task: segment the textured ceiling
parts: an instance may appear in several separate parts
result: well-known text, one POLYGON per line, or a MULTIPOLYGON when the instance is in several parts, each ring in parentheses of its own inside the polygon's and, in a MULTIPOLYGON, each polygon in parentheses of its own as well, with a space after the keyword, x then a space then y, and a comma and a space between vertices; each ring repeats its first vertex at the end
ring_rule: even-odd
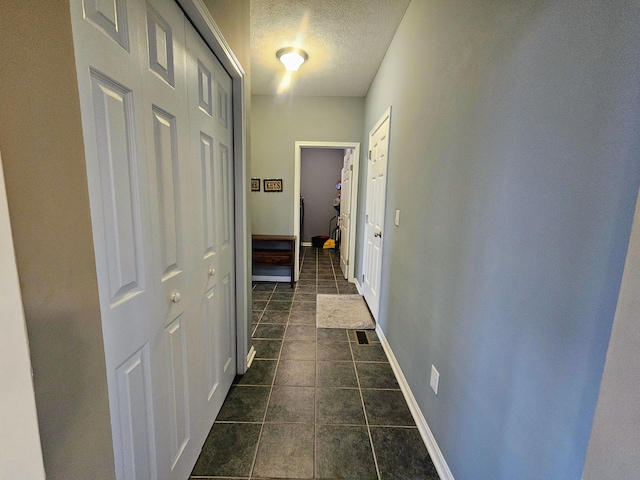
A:
POLYGON ((286 94, 313 96, 365 96, 408 5, 411 0, 251 0, 251 71, 252 95, 272 95, 285 92, 277 92, 286 71, 275 55, 278 49, 290 46, 299 47, 307 51, 309 58, 292 77, 290 87, 286 90, 286 94))

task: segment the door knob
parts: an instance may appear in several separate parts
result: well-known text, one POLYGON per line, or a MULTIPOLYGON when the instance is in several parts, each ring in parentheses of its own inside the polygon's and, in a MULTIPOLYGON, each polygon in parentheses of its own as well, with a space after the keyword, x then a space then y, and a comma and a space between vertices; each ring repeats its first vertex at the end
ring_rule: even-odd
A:
POLYGON ((216 273, 216 272, 215 268, 210 268, 208 274, 213 277, 216 273))
POLYGON ((176 292, 171 295, 171 302, 175 303, 175 304, 179 303, 181 299, 181 294, 178 292, 176 292))
POLYGON ((382 232, 381 231, 379 232, 374 233, 374 237, 380 237, 381 239, 382 235, 382 232))

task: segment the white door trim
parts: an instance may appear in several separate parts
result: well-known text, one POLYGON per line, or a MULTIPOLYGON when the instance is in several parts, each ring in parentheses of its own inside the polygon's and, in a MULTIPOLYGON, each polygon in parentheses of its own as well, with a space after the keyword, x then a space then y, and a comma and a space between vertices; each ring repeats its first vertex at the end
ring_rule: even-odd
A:
POLYGON ((353 221, 350 224, 349 254, 348 279, 349 282, 354 282, 356 234, 357 203, 358 195, 360 151, 360 142, 329 142, 307 141, 295 141, 295 148, 294 179, 294 196, 293 200, 294 212, 294 233, 296 239, 295 279, 297 282, 299 273, 300 235, 300 210, 299 206, 300 188, 301 162, 301 152, 302 148, 316 148, 341 149, 354 148, 354 167, 352 175, 351 206, 351 217, 353 221))
POLYGON ((245 147, 246 135, 246 125, 244 95, 245 73, 240 63, 232 51, 202 0, 176 0, 207 44, 230 75, 233 82, 232 95, 234 130, 235 222, 236 287, 236 326, 237 348, 237 371, 240 375, 246 372, 251 354, 249 345, 250 333, 249 319, 250 319, 249 295, 251 288, 251 276, 249 259, 251 252, 249 221, 247 211, 248 187, 248 172, 245 147))

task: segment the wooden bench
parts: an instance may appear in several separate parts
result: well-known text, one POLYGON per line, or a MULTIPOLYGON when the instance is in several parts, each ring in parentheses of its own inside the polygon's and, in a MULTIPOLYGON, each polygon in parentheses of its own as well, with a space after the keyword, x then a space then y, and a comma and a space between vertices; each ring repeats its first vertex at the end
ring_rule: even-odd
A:
POLYGON ((296 236, 292 235, 252 235, 252 254, 253 266, 290 266, 291 288, 294 288, 295 256, 296 236))

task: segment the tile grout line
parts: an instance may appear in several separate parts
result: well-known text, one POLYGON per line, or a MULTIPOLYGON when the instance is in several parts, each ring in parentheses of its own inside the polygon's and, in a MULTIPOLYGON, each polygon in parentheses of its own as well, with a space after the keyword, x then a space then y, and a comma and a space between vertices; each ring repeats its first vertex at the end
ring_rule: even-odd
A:
MULTIPOLYGON (((292 299, 288 317, 283 334, 280 348, 276 362, 273 378, 271 383, 269 395, 267 401, 259 434, 249 476, 249 479, 255 478, 254 471, 256 465, 257 457, 265 425, 267 424, 266 419, 271 399, 275 385, 275 381, 282 356, 282 352, 284 347, 284 343, 290 320, 293 302, 297 291, 298 286, 296 282, 292 299)), ((306 251, 303 255, 302 265, 304 265, 306 255, 306 251)), ((277 282, 272 293, 275 293, 279 282, 277 282)), ((315 408, 315 384, 314 386, 314 410, 315 408)), ((314 441, 314 456, 315 454, 315 439, 314 441)), ((315 464, 315 458, 314 460, 314 466, 315 464)))
MULTIPOLYGON (((275 387, 275 380, 281 361, 287 361, 282 355, 284 351, 284 342, 287 335, 289 326, 296 326, 292 321, 294 299, 296 298, 298 287, 296 282, 287 318, 282 331, 281 344, 277 355, 269 355, 264 360, 276 361, 272 379, 269 385, 242 385, 246 387, 259 386, 264 388, 269 387, 265 408, 261 421, 247 422, 222 421, 215 423, 230 424, 239 424, 260 425, 252 461, 250 465, 249 475, 240 477, 202 476, 192 476, 188 478, 208 480, 232 478, 251 480, 261 479, 264 477, 257 476, 255 471, 260 446, 264 440, 264 430, 267 426, 280 424, 287 425, 304 425, 308 422, 292 421, 279 421, 275 419, 271 421, 266 420, 275 387)), ((389 364, 389 360, 383 361, 379 359, 356 361, 355 356, 355 350, 361 353, 357 342, 351 342, 353 330, 342 329, 347 336, 350 352, 350 359, 342 361, 327 359, 329 361, 353 365, 356 381, 356 386, 350 387, 326 387, 339 390, 352 390, 357 389, 361 402, 365 424, 357 423, 352 424, 334 423, 325 423, 333 426, 359 428, 366 426, 376 473, 376 479, 381 480, 382 476, 381 471, 382 466, 378 465, 377 455, 372 436, 372 429, 377 431, 390 429, 407 430, 418 430, 417 425, 377 425, 380 421, 372 423, 368 418, 368 414, 364 400, 364 392, 372 390, 377 391, 398 391, 400 388, 390 388, 362 387, 357 368, 358 363, 373 365, 380 364, 389 364)), ((340 290, 337 279, 337 271, 339 271, 334 264, 334 255, 330 251, 325 255, 323 250, 303 248, 302 252, 299 272, 303 271, 304 267, 311 269, 311 263, 315 263, 315 271, 314 275, 316 296, 314 303, 317 307, 317 293, 319 280, 328 280, 328 266, 332 269, 332 275, 339 295, 340 290), (320 272, 321 264, 324 271, 320 272)), ((314 325, 315 331, 315 341, 313 397, 313 441, 312 464, 313 479, 318 478, 319 472, 319 459, 317 450, 319 446, 319 418, 317 406, 319 373, 318 369, 319 357, 319 341, 317 325, 314 325)), ((261 324, 269 304, 279 292, 278 285, 282 282, 276 282, 269 294, 256 327, 261 324)), ((307 339, 294 335, 295 339, 290 341, 302 341, 307 339)), ((263 468, 268 467, 263 461, 263 468)), ((379 452, 382 456, 384 449, 379 452)), ((368 461, 366 466, 370 468, 368 461)), ((256 332, 254 328, 252 335, 256 332)), ((298 331, 294 329, 293 333, 298 331)), ((255 430, 256 426, 251 428, 255 430)), ((379 460, 384 463, 383 459, 379 460)))
MULTIPOLYGON (((272 297, 275 292, 275 285, 274 288, 269 296, 269 297, 266 302, 265 306, 262 310, 260 317, 257 322, 255 327, 252 331, 251 335, 253 339, 253 337, 260 323, 262 323, 262 318, 263 320, 266 310, 267 306, 271 300, 272 297)), ((252 293, 255 289, 255 284, 252 288, 252 293)), ((252 311, 253 313, 253 308, 252 311)))
POLYGON ((371 430, 366 409, 358 372, 351 342, 347 332, 349 346, 352 358, 357 382, 358 386, 358 390, 361 400, 367 431, 369 437, 371 449, 377 476, 378 480, 382 480, 381 479, 379 468, 371 433, 371 430))
POLYGON ((340 294, 340 290, 337 283, 337 279, 335 270, 334 265, 333 259, 333 255, 329 251, 329 256, 332 270, 333 274, 334 282, 336 289, 337 294, 340 294))
MULTIPOLYGON (((315 328, 316 345, 315 352, 315 369, 314 392, 313 409, 314 407, 314 421, 313 425, 314 431, 313 465, 313 478, 318 477, 317 466, 317 455, 318 437, 317 414, 316 401, 317 403, 317 389, 318 367, 318 351, 317 322, 315 328)), ((317 298, 318 276, 318 264, 317 251, 316 249, 315 267, 316 277, 315 282, 316 292, 315 303, 317 312, 317 298)))
MULTIPOLYGON (((249 474, 249 479, 254 478, 254 471, 257 459, 257 457, 266 421, 266 418, 270 402, 274 387, 276 375, 278 370, 279 365, 284 344, 284 339, 288 326, 288 319, 283 333, 281 345, 276 363, 268 397, 262 421, 255 452, 251 467, 249 474)), ((269 301, 275 292, 279 282, 276 282, 269 301)), ((297 284, 293 295, 297 289, 297 284)), ((290 306, 289 313, 289 317, 291 308, 290 306)), ((265 310, 266 312, 266 305, 265 310)))

